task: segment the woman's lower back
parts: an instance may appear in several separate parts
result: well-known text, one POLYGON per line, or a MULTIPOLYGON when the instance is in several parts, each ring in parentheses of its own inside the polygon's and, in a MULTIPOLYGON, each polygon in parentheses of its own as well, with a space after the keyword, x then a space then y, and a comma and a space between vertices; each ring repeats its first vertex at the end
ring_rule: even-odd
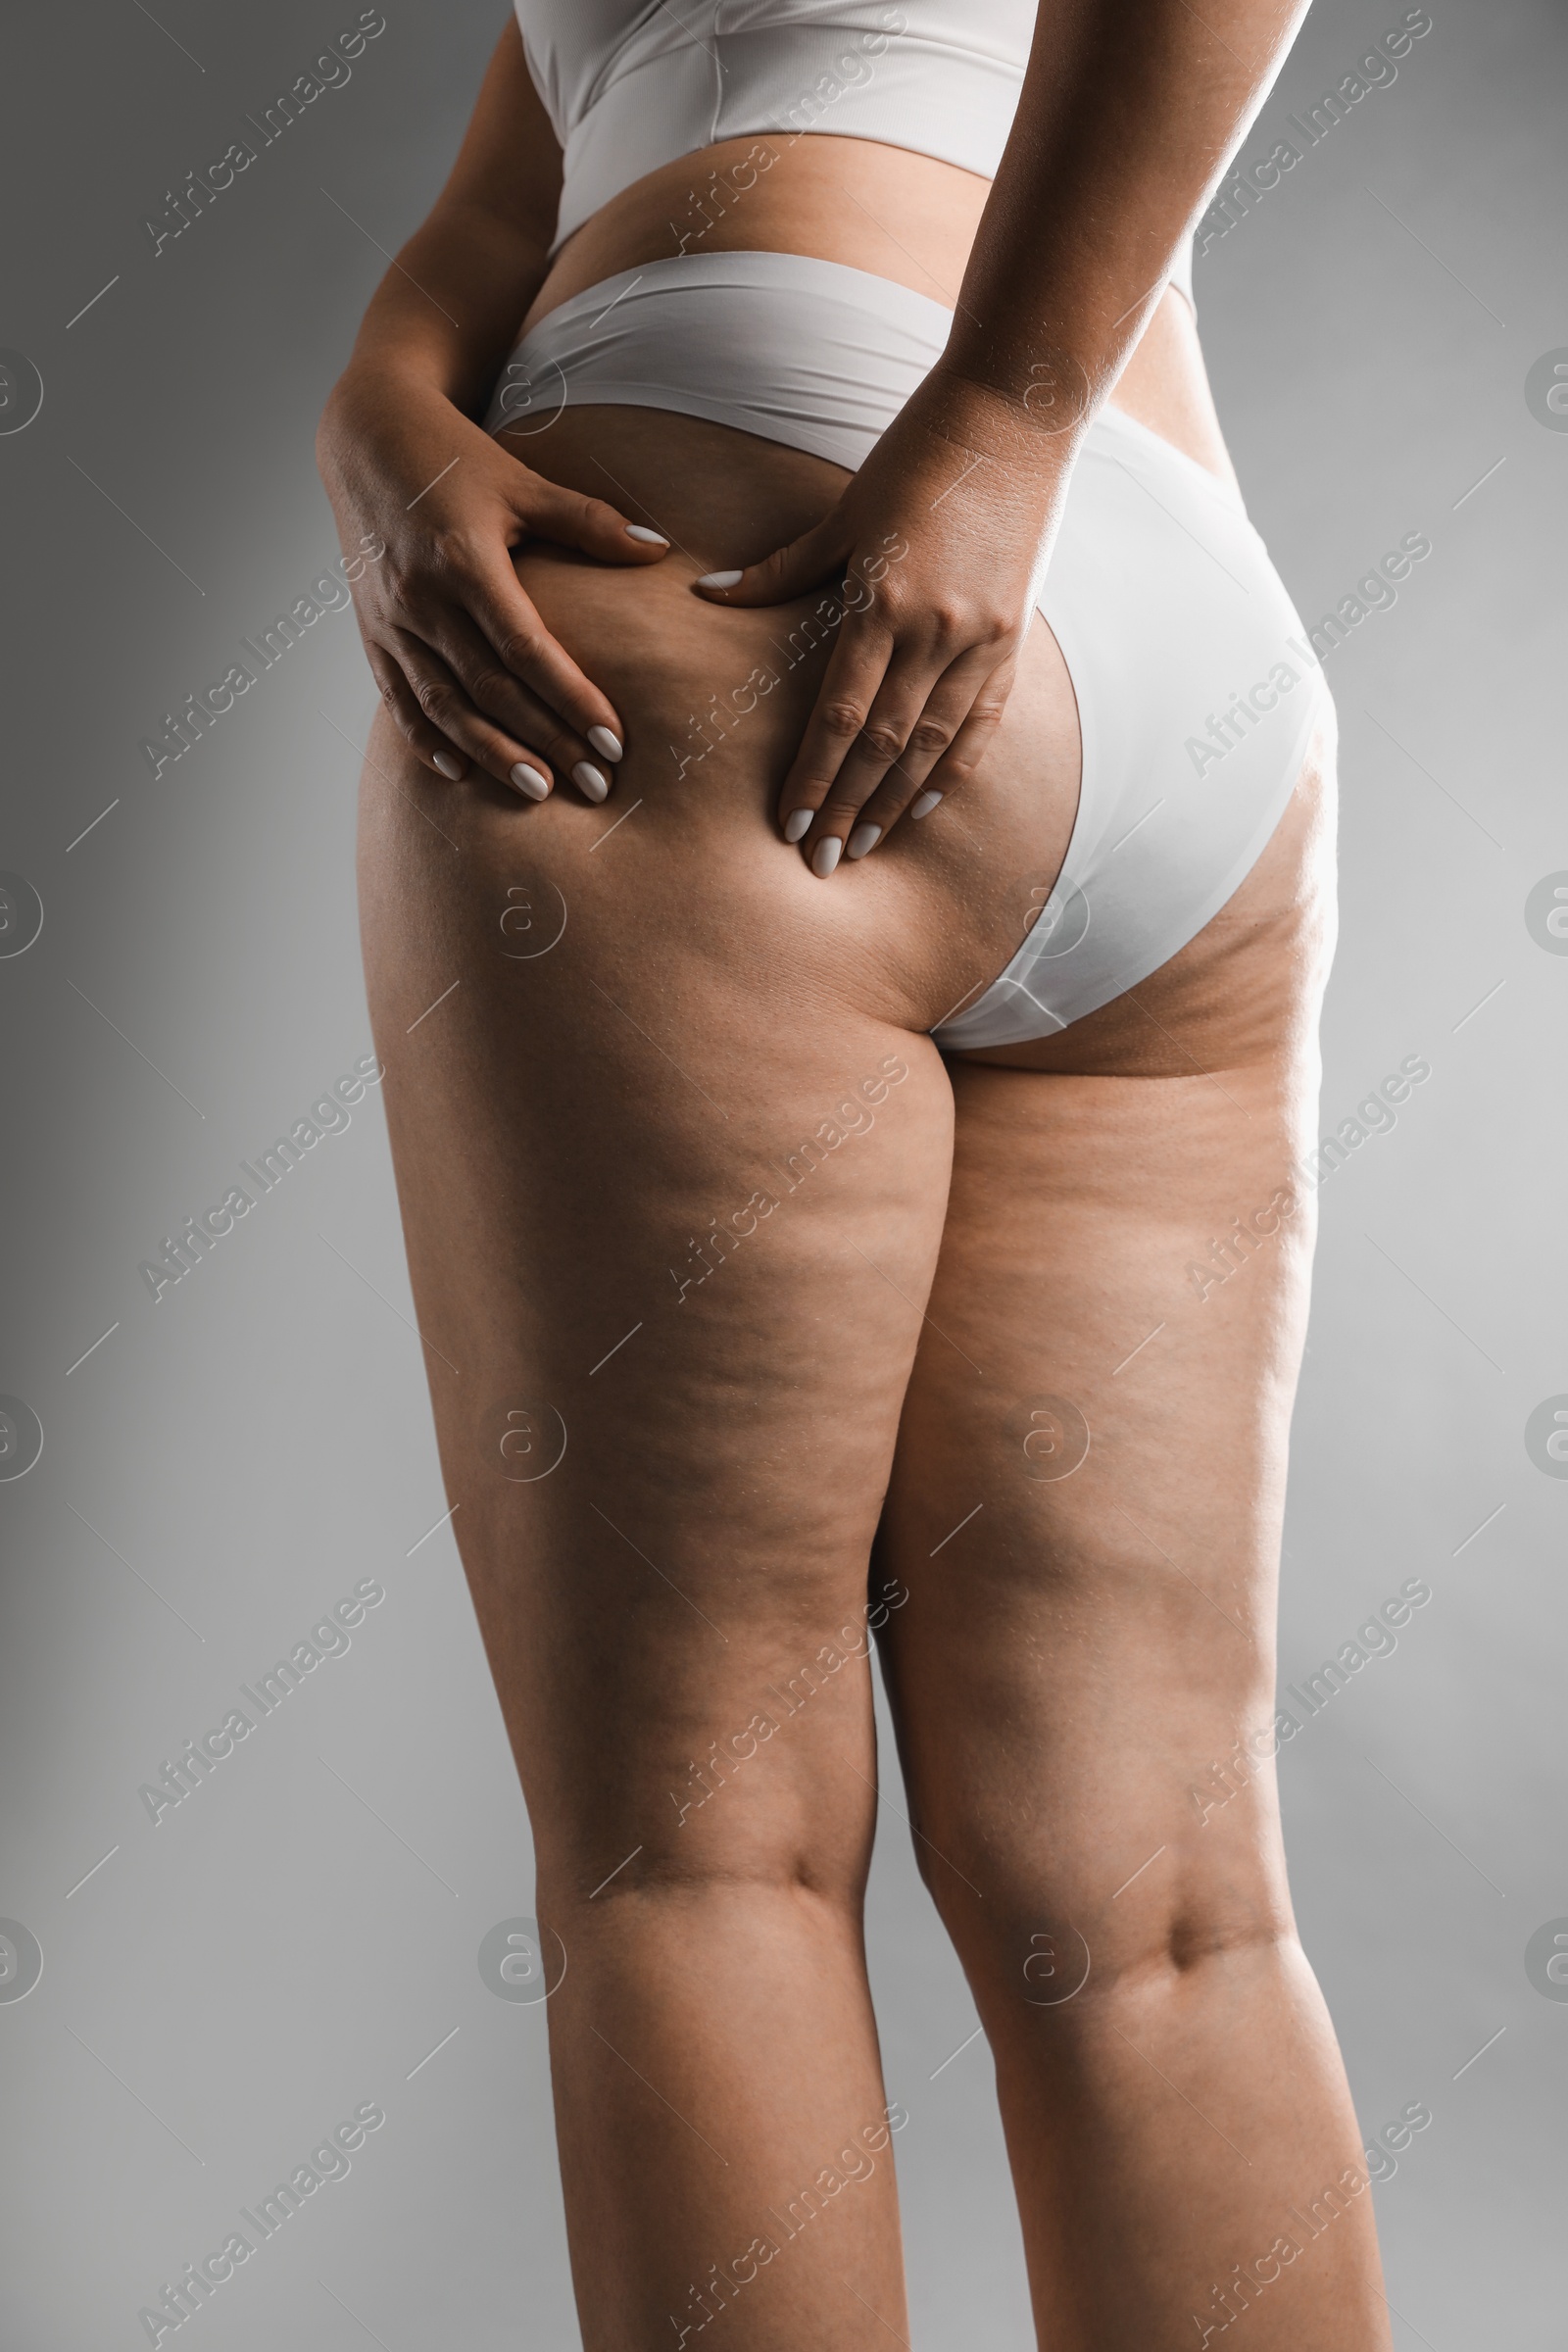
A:
MULTIPOLYGON (((712 252, 754 250, 815 256, 891 279, 951 308, 956 301, 991 183, 971 172, 911 150, 837 135, 769 133, 720 143, 653 172, 605 206, 560 250, 521 325, 529 327, 569 296, 642 264, 712 252)), ((1208 387, 1191 309, 1180 294, 1165 295, 1114 387, 1112 401, 1223 478, 1234 480, 1208 387)))

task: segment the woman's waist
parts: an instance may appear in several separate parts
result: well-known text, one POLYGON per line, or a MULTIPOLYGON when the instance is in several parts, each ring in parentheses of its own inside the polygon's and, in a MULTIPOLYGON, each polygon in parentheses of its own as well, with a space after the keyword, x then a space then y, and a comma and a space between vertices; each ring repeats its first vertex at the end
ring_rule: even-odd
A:
POLYGON ((956 301, 991 182, 931 156, 859 138, 819 134, 760 134, 707 146, 652 172, 609 201, 563 245, 518 332, 525 332, 572 296, 647 265, 699 255, 746 251, 793 254, 835 263, 900 283, 951 310, 956 301))
MULTIPOLYGON (((955 240, 956 212, 966 197, 977 220, 989 185, 927 159, 820 138, 811 148, 854 145, 875 171, 906 168, 897 246, 861 236, 858 220, 872 210, 862 196, 835 212, 817 199, 846 182, 821 177, 821 157, 807 157, 775 190, 725 165, 745 200, 715 218, 712 237, 671 253, 666 191, 639 188, 607 219, 587 224, 542 286, 489 405, 487 430, 507 421, 530 434, 569 402, 629 401, 738 424, 854 467, 942 355, 963 265, 954 253, 950 285, 920 260, 921 201, 936 218, 926 251, 955 240), (941 205, 927 172, 970 183, 941 205), (810 418, 836 430, 799 429, 810 418)), ((1119 376, 1109 402, 1234 488, 1188 304, 1167 293, 1119 376)))

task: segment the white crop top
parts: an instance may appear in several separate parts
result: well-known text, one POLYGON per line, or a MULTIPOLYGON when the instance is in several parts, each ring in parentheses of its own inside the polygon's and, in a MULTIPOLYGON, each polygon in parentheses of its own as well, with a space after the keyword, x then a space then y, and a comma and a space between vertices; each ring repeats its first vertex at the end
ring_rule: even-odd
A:
MULTIPOLYGON (((1037 14, 1034 0, 515 0, 529 73, 564 150, 564 180, 553 251, 609 200, 651 171, 723 139, 761 133, 818 132, 859 137, 924 154, 994 178, 1017 105, 1037 14)), ((1184 243, 1170 277, 1191 298, 1191 248, 1184 243)))

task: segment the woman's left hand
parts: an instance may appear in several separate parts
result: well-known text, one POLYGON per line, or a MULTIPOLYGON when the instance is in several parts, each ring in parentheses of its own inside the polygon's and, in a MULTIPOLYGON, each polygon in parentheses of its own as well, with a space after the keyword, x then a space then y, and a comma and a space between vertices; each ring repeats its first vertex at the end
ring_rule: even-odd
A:
POLYGON ((804 536, 741 571, 710 573, 694 585, 710 602, 759 608, 797 598, 828 579, 840 583, 838 635, 814 708, 778 800, 779 825, 821 878, 872 850, 906 811, 918 820, 973 774, 1002 717, 1040 587, 1078 437, 1016 400, 937 368, 906 406, 827 516, 804 536))

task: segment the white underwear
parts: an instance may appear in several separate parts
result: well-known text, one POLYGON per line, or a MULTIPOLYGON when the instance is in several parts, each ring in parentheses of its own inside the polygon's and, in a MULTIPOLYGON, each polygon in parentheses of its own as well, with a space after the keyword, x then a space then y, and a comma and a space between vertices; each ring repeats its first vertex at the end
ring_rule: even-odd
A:
MULTIPOLYGON (((1038 606, 1060 646, 1076 695, 1082 741, 1082 789, 1065 860, 1009 964, 989 986, 984 978, 931 1032, 944 1050, 1004 1046, 1053 1034, 1146 979, 1201 930, 1254 865, 1289 802, 1326 698, 1315 653, 1237 492, 1143 425, 1104 406, 1081 445, 1038 606)), ((892 281, 823 260, 766 252, 719 252, 650 263, 595 285, 552 310, 518 345, 496 389, 484 426, 544 427, 567 404, 644 406, 695 416, 801 449, 855 471, 945 349, 952 314, 937 303, 892 281)))

